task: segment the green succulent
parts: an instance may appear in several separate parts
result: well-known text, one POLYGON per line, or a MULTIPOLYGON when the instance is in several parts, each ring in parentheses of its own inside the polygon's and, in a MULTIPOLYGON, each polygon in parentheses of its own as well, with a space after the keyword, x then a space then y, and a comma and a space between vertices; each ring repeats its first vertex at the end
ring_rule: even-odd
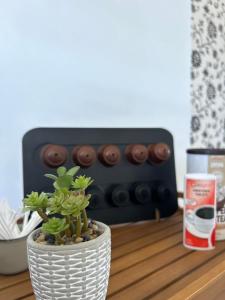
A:
POLYGON ((39 192, 31 192, 31 193, 27 195, 25 199, 23 201, 25 210, 27 210, 36 211, 40 209, 44 210, 47 208, 48 204, 48 198, 47 194, 43 192, 39 194, 37 193, 39 192))
POLYGON ((80 237, 82 232, 87 232, 88 228, 88 218, 86 212, 86 208, 89 204, 91 196, 85 192, 86 188, 94 181, 89 177, 83 176, 79 176, 74 179, 74 178, 80 167, 76 166, 68 170, 64 166, 57 168, 56 174, 46 174, 45 176, 53 180, 54 192, 52 193, 43 193, 33 192, 24 198, 24 207, 26 210, 37 211, 42 218, 44 222, 42 226, 42 233, 55 235, 56 239, 56 244, 61 244, 65 243, 65 239, 63 235, 70 239, 74 236, 76 237, 80 237), (57 214, 56 217, 49 217, 48 213, 53 214, 57 214))
POLYGON ((75 195, 71 193, 69 196, 67 196, 62 204, 61 214, 66 216, 69 215, 76 216, 80 215, 81 211, 86 208, 89 204, 89 199, 90 199, 89 195, 75 195))
POLYGON ((62 207, 62 205, 64 201, 65 197, 65 193, 59 190, 60 191, 56 191, 51 197, 50 199, 49 197, 49 209, 50 213, 61 213, 62 207))
POLYGON ((90 177, 82 176, 78 176, 73 182, 72 184, 73 188, 81 190, 84 190, 93 183, 93 181, 90 177))
POLYGON ((43 223, 42 227, 42 231, 45 233, 53 235, 58 235, 62 232, 66 230, 69 226, 70 225, 66 223, 66 219, 64 218, 57 218, 53 217, 48 220, 48 222, 44 223, 43 223))
POLYGON ((68 170, 63 166, 62 166, 57 169, 57 174, 58 176, 50 174, 45 174, 45 176, 53 180, 54 180, 53 186, 54 186, 56 190, 66 189, 69 190, 73 182, 73 178, 80 168, 79 166, 76 166, 68 170))

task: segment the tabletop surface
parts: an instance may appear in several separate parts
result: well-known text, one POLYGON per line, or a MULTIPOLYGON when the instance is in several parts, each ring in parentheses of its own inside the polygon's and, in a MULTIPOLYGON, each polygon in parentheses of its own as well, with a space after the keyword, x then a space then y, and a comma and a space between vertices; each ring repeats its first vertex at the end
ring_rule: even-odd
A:
MULTIPOLYGON (((139 300, 156 299, 160 300, 167 299, 176 300, 191 299, 198 300, 225 299, 225 241, 217 242, 215 250, 198 252, 189 250, 183 247, 182 240, 182 214, 178 212, 173 216, 165 220, 158 222, 149 221, 141 223, 135 223, 112 229, 112 262, 110 279, 107 299, 114 300, 139 300)), ((5 300, 22 299, 31 300, 35 299, 33 294, 28 272, 24 272, 17 275, 11 276, 0 276, 0 299, 5 300)))

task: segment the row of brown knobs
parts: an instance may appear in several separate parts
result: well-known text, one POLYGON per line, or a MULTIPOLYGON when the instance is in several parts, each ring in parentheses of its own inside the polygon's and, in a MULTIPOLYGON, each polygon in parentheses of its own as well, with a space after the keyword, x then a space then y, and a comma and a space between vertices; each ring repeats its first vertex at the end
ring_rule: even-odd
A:
MULTIPOLYGON (((76 146, 72 151, 72 157, 74 162, 78 165, 85 167, 90 167, 97 160, 97 156, 102 163, 108 166, 113 166, 118 164, 121 158, 121 152, 118 146, 114 145, 104 145, 99 148, 97 154, 95 149, 89 145, 82 145, 80 146, 76 146)), ((168 145, 163 143, 156 144, 152 144, 146 147, 145 145, 139 144, 132 144, 127 146, 125 150, 125 154, 127 158, 131 163, 136 164, 142 164, 147 161, 155 164, 159 164, 169 159, 171 151, 168 145)), ((51 167, 57 167, 65 163, 67 159, 68 155, 67 149, 63 146, 50 144, 43 147, 41 155, 45 163, 46 164, 51 167)))

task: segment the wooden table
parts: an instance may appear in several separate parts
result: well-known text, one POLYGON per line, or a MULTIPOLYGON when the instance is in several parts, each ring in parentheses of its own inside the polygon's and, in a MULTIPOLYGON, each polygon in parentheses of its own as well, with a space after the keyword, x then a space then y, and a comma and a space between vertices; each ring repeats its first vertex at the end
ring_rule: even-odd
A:
MULTIPOLYGON (((136 300, 149 299, 160 300, 167 299, 176 300, 191 299, 200 300, 211 299, 220 300, 225 299, 225 242, 218 242, 215 250, 202 252, 191 251, 184 248, 182 244, 182 216, 180 212, 172 217, 159 223, 153 222, 149 222, 130 224, 123 227, 112 229, 112 264, 110 281, 107 300, 136 300)), ((12 276, 0 276, 0 300, 24 299, 29 300, 34 300, 28 272, 25 272, 18 275, 12 276)))

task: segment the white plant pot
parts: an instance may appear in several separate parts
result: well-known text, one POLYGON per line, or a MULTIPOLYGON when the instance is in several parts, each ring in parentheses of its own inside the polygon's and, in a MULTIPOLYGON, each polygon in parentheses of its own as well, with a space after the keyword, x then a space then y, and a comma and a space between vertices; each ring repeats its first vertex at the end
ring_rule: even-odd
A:
POLYGON ((44 245, 34 241, 34 237, 40 229, 36 230, 29 235, 27 241, 27 250, 30 275, 36 299, 41 300, 59 300, 67 300, 71 299, 88 300, 104 300, 106 297, 109 276, 111 256, 111 237, 110 228, 103 223, 97 222, 99 228, 103 233, 95 239, 77 244, 71 245, 56 246, 52 245, 44 245))

